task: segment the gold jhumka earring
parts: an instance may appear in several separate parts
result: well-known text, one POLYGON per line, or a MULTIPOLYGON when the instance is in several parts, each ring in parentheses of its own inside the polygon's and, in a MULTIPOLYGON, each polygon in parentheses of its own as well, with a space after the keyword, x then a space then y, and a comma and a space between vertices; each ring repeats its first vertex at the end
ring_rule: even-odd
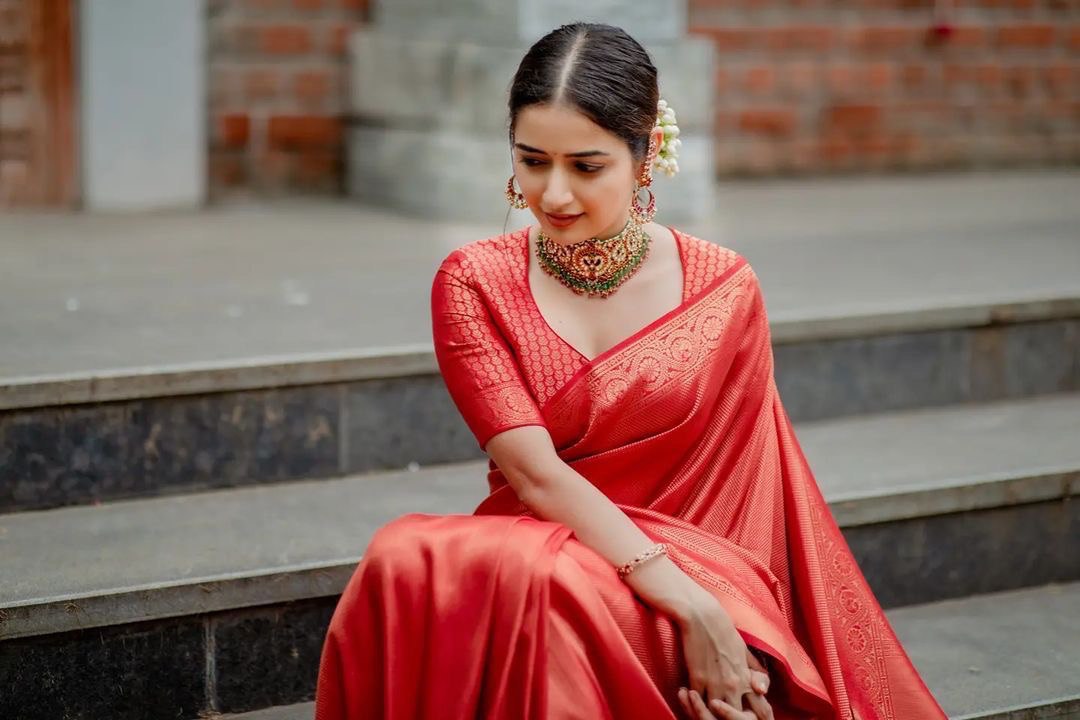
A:
MULTIPOLYGON (((636 181, 630 207, 630 215, 638 225, 643 225, 651 222, 656 212, 656 199, 651 187, 652 182, 651 163, 647 161, 641 175, 636 181), (648 193, 648 202, 643 208, 638 197, 643 189, 648 193)), ((650 145, 650 156, 655 145, 650 145)))
POLYGON ((516 209, 526 209, 528 206, 524 195, 520 192, 514 189, 513 183, 516 177, 513 174, 508 181, 505 193, 510 206, 516 209))

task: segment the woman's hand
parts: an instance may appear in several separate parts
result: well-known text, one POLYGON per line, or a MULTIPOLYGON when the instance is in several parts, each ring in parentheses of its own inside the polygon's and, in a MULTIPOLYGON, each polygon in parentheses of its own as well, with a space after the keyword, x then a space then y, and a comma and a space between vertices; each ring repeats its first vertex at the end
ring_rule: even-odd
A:
POLYGON ((692 702, 694 695, 680 692, 680 698, 693 717, 708 720, 715 717, 728 718, 732 720, 772 720, 772 711, 764 696, 768 686, 768 677, 739 634, 729 616, 717 599, 707 592, 702 592, 678 621, 682 634, 682 643, 690 680, 690 688, 698 697, 698 705, 692 702), (749 709, 744 711, 744 696, 749 709), (710 707, 716 715, 709 714, 710 707))

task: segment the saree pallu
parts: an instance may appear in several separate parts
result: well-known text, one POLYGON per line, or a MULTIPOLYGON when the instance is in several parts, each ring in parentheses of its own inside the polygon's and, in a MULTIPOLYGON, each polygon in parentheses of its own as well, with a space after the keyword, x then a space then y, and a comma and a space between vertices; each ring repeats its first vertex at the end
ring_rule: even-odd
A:
MULTIPOLYGON (((767 317, 756 274, 740 255, 677 233, 688 291, 681 304, 597 358, 583 361, 564 383, 543 399, 527 367, 529 347, 513 330, 529 318, 508 318, 529 287, 489 278, 520 277, 520 236, 504 236, 460 249, 443 261, 433 286, 432 305, 436 354, 450 393, 480 445, 505 428, 533 424, 547 426, 560 457, 606 494, 654 541, 668 543, 670 558, 722 602, 746 643, 768 656, 771 681, 768 697, 777 718, 929 719, 945 717, 907 657, 859 570, 817 486, 776 390, 767 317), (722 256, 716 263, 694 263, 692 252, 722 256), (502 252, 519 263, 493 272, 502 252)), ((567 526, 532 516, 492 462, 488 478, 491 492, 472 515, 406 515, 378 529, 339 604, 327 633, 316 695, 316 720, 348 718, 683 718, 676 692, 688 679, 676 625, 635 596, 606 560, 581 542, 567 526)))

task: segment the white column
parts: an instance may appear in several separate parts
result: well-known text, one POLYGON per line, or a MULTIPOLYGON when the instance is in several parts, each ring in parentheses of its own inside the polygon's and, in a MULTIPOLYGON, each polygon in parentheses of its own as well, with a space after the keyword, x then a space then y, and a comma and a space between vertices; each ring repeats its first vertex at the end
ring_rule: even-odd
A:
POLYGON ((206 190, 205 66, 206 0, 93 0, 80 3, 82 189, 86 210, 130 210, 199 205, 204 202, 206 190))

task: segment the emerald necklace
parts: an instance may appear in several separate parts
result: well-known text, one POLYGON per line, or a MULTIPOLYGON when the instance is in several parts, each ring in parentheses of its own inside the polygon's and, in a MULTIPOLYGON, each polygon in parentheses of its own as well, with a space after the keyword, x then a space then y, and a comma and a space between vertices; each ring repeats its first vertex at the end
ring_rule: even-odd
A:
POLYGON ((651 239, 641 226, 630 218, 620 232, 607 239, 591 238, 567 245, 555 243, 540 230, 537 237, 536 254, 541 268, 576 293, 596 297, 607 297, 638 270, 648 254, 651 239))

